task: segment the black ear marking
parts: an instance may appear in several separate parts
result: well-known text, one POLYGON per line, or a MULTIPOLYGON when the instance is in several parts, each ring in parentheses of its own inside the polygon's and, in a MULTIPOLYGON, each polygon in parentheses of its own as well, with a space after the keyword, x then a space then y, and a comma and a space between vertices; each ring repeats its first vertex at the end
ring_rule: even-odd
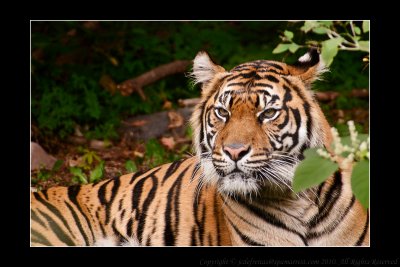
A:
POLYGON ((300 67, 308 68, 314 66, 319 63, 320 59, 320 54, 317 47, 311 47, 306 54, 305 54, 298 59, 296 63, 293 64, 293 66, 300 67))

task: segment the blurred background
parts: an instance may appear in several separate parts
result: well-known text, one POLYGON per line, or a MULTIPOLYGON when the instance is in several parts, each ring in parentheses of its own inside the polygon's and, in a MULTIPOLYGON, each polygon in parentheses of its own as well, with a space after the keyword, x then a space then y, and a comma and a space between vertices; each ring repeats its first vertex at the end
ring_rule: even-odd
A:
POLYGON ((187 75, 191 68, 191 61, 200 50, 207 50, 216 63, 228 70, 241 63, 259 59, 268 59, 293 63, 313 45, 321 48, 323 57, 330 67, 330 71, 324 75, 324 80, 314 83, 317 98, 331 125, 337 127, 341 135, 348 135, 346 121, 353 119, 359 132, 368 133, 369 125, 369 31, 369 23, 365 21, 308 21, 255 21, 210 22, 206 21, 123 21, 119 22, 93 21, 57 21, 49 22, 31 21, 31 113, 32 187, 40 190, 56 185, 84 184, 139 170, 145 170, 192 154, 191 139, 192 131, 186 122, 200 94, 200 88, 192 84, 187 75))

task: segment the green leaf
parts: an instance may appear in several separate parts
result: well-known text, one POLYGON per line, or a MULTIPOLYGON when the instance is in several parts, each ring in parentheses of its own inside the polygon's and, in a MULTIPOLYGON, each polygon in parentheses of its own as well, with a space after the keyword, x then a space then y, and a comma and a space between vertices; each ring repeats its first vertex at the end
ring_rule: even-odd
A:
POLYGON ((352 190, 355 196, 366 209, 369 207, 369 161, 367 160, 362 160, 354 165, 351 178, 351 182, 352 190))
POLYGON ((360 41, 358 42, 360 50, 362 51, 369 52, 369 41, 360 41))
POLYGON ((312 30, 314 33, 321 34, 326 34, 328 31, 328 29, 324 27, 315 27, 317 28, 313 28, 312 30))
POLYGON ((75 167, 71 167, 70 169, 70 173, 74 175, 80 183, 86 184, 88 183, 86 175, 83 173, 81 168, 75 167))
POLYGON ((315 147, 314 149, 308 149, 304 152, 305 158, 296 168, 293 183, 293 188, 296 193, 310 187, 318 185, 325 180, 331 176, 338 168, 338 164, 333 162, 328 159, 323 158, 317 154, 315 147))
POLYGON ((314 28, 319 26, 319 23, 316 21, 305 21, 304 25, 300 28, 303 31, 307 33, 309 31, 314 28))
POLYGON ((343 38, 339 37, 338 38, 330 39, 323 42, 322 41, 321 56, 326 65, 329 66, 332 62, 335 56, 336 56, 339 49, 338 47, 339 45, 343 40, 343 38))
POLYGON ((285 37, 290 41, 292 40, 294 36, 293 32, 285 30, 284 33, 285 37))
POLYGON ((369 32, 370 26, 370 22, 366 20, 364 21, 363 21, 362 25, 362 29, 364 33, 365 33, 369 32))
POLYGON ((292 53, 294 53, 301 47, 295 43, 291 43, 289 47, 289 51, 292 53))
POLYGON ((131 160, 127 160, 125 164, 125 167, 127 171, 131 173, 131 172, 135 172, 137 171, 137 167, 135 163, 131 160))
POLYGON ((355 33, 358 35, 362 34, 361 33, 361 29, 359 27, 355 26, 353 28, 355 33))
POLYGON ((57 172, 61 167, 64 161, 62 160, 57 160, 54 164, 52 168, 52 172, 57 172))
POLYGON ((90 173, 90 177, 89 181, 92 183, 97 181, 101 179, 103 177, 104 173, 104 161, 101 161, 90 173))
POLYGON ((278 46, 271 52, 274 54, 282 53, 283 52, 289 49, 290 44, 278 44, 278 46))

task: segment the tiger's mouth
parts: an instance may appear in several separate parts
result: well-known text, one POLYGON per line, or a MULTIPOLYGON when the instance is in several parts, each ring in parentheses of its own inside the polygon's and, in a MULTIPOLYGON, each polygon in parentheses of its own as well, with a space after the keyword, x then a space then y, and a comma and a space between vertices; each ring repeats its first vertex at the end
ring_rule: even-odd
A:
POLYGON ((218 174, 217 183, 219 191, 228 195, 233 195, 237 194, 246 195, 253 194, 257 195, 257 193, 266 188, 273 191, 278 190, 282 192, 292 191, 292 181, 295 169, 297 165, 298 161, 282 161, 282 159, 270 159, 257 166, 251 166, 251 164, 243 164, 239 167, 237 166, 230 168, 230 171, 225 170, 214 166, 216 174, 218 174))

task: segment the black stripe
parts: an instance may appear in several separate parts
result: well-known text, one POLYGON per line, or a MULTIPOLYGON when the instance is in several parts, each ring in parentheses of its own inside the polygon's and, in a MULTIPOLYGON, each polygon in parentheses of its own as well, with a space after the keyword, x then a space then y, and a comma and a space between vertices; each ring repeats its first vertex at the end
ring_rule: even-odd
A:
POLYGON ((121 222, 123 220, 125 213, 126 210, 125 209, 123 210, 122 211, 120 215, 121 222))
POLYGON ((112 228, 114 236, 116 236, 118 239, 117 243, 119 244, 119 245, 125 241, 128 241, 123 236, 118 230, 116 227, 116 221, 115 218, 112 222, 112 228))
POLYGON ((41 225, 45 227, 46 227, 46 225, 39 217, 34 210, 31 210, 31 216, 32 220, 36 221, 37 222, 41 225))
POLYGON ((199 141, 201 153, 205 153, 207 149, 203 143, 204 139, 204 122, 203 117, 204 117, 206 101, 203 101, 200 108, 201 112, 199 116, 198 121, 200 121, 200 130, 199 141))
MULTIPOLYGON (((79 219, 76 213, 73 209, 71 205, 68 202, 64 201, 67 207, 70 211, 74 219, 75 223, 77 226, 81 234, 85 241, 85 245, 88 246, 89 244, 88 236, 87 236, 82 227, 81 221, 79 219)), ((95 240, 94 241, 95 243, 95 240)))
POLYGON ((277 74, 279 75, 283 73, 279 71, 274 70, 276 69, 269 68, 267 69, 260 69, 256 71, 259 73, 272 73, 277 74))
POLYGON ((283 85, 283 87, 285 90, 284 101, 283 101, 284 103, 282 104, 286 105, 286 103, 292 100, 292 96, 291 91, 289 87, 285 85, 283 85))
POLYGON ((46 189, 43 190, 39 192, 42 193, 46 200, 48 200, 48 190, 46 189))
POLYGON ((282 66, 279 65, 275 63, 270 62, 266 62, 264 63, 275 68, 279 70, 283 70, 282 66))
POLYGON ((248 78, 250 78, 255 77, 256 73, 255 71, 251 71, 247 73, 241 73, 240 76, 247 79, 248 78))
POLYGON ((309 103, 305 102, 303 105, 304 110, 306 114, 307 121, 306 125, 307 133, 307 138, 309 142, 311 140, 312 128, 312 117, 310 111, 310 107, 309 103))
POLYGON ((225 203, 225 206, 228 207, 231 212, 237 217, 243 221, 247 224, 251 226, 260 231, 266 232, 261 228, 249 221, 245 218, 239 214, 227 203, 225 203))
POLYGON ((88 218, 82 209, 77 199, 77 195, 79 194, 81 187, 80 185, 74 185, 76 186, 72 186, 68 187, 68 197, 71 202, 78 208, 78 210, 82 215, 86 221, 87 225, 88 225, 93 238, 93 240, 95 240, 95 236, 93 231, 92 226, 88 218))
MULTIPOLYGON (((292 88, 303 101, 304 103, 308 102, 306 100, 306 98, 300 88, 295 85, 292 83, 291 82, 288 78, 282 76, 282 77, 286 82, 288 84, 287 89, 288 87, 292 88)), ((284 88, 286 89, 285 86, 284 84, 284 88)))
POLYGON ((278 126, 279 129, 282 129, 288 124, 289 120, 289 116, 288 109, 286 106, 283 108, 286 112, 286 115, 284 121, 280 124, 278 126))
POLYGON ((202 207, 202 215, 199 227, 199 231, 200 243, 202 247, 204 245, 205 231, 206 212, 206 207, 205 202, 203 202, 202 207))
POLYGON ((52 246, 52 245, 46 237, 45 237, 40 233, 33 229, 31 231, 31 242, 34 242, 42 244, 46 246, 52 246))
POLYGON ((146 219, 147 215, 147 211, 155 196, 155 191, 156 193, 158 186, 157 179, 153 174, 151 177, 152 182, 152 186, 148 194, 147 195, 142 207, 142 211, 140 214, 138 222, 137 238, 139 241, 142 240, 142 236, 144 229, 146 219))
MULTIPOLYGON (((278 206, 276 206, 271 203, 270 204, 268 207, 278 211, 284 214, 285 214, 295 220, 300 224, 304 226, 305 226, 305 225, 304 221, 300 220, 298 214, 297 216, 290 213, 284 209, 278 206)), ((313 204, 309 205, 312 206, 312 205, 313 204)))
POLYGON ((279 83, 279 80, 275 77, 271 75, 265 75, 265 78, 272 82, 277 83, 279 83))
MULTIPOLYGON (((290 108, 295 119, 296 127, 297 125, 296 130, 293 134, 289 135, 292 137, 292 145, 286 150, 290 151, 296 146, 298 145, 299 141, 299 130, 301 126, 301 122, 302 122, 300 113, 298 109, 290 108)), ((282 135, 282 139, 283 141, 283 137, 282 135)))
POLYGON ((306 240, 304 236, 300 233, 295 230, 290 228, 284 223, 277 218, 272 214, 269 213, 264 210, 261 209, 246 202, 240 197, 237 198, 238 203, 239 203, 245 207, 250 211, 260 218, 266 222, 275 226, 279 228, 281 228, 297 235, 301 238, 304 244, 304 245, 308 245, 306 240))
POLYGON ((165 181, 178 169, 183 161, 182 160, 178 160, 178 161, 173 162, 168 168, 165 174, 161 183, 161 185, 164 185, 165 181))
POLYGON ((369 224, 369 210, 367 210, 366 222, 362 233, 358 240, 357 241, 355 245, 357 246, 361 246, 364 240, 367 233, 368 228, 369 224))
POLYGON ((143 171, 139 171, 133 174, 129 183, 130 184, 132 184, 135 180, 137 178, 143 174, 145 173, 143 171))
POLYGON ((319 213, 314 216, 311 219, 309 223, 308 223, 310 228, 313 228, 326 218, 332 209, 337 200, 339 199, 342 187, 341 170, 339 169, 339 170, 335 172, 333 184, 325 195, 325 197, 324 201, 320 207, 319 205, 319 213))
POLYGON ((214 95, 214 103, 216 103, 218 98, 218 91, 216 91, 214 95))
POLYGON ((196 233, 195 226, 193 226, 191 232, 191 246, 195 246, 197 245, 196 240, 196 233))
POLYGON ((123 201, 125 198, 125 193, 122 198, 121 197, 119 203, 118 207, 118 211, 121 211, 123 208, 123 201))
MULTIPOLYGON (((195 223, 197 227, 197 231, 194 231, 194 234, 197 234, 200 244, 201 246, 202 244, 202 238, 201 236, 204 231, 203 224, 202 226, 201 222, 198 217, 200 208, 199 209, 199 204, 198 199, 202 200, 203 188, 201 188, 198 193, 198 197, 193 201, 193 217, 195 221, 195 223)), ((196 237, 192 237, 192 242, 194 239, 196 237)))
POLYGON ((255 83, 254 82, 253 87, 266 87, 271 89, 274 87, 272 85, 264 83, 255 83))
POLYGON ((210 128, 213 128, 214 126, 211 122, 211 116, 212 112, 209 112, 207 118, 207 123, 210 128))
POLYGON ((314 239, 333 232, 334 230, 338 228, 339 224, 341 223, 348 213, 354 204, 355 202, 355 197, 353 196, 349 204, 346 208, 344 212, 342 213, 341 214, 339 219, 335 219, 334 222, 329 225, 330 226, 326 228, 321 232, 309 232, 306 236, 307 239, 314 239))
MULTIPOLYGON (((74 236, 69 226, 69 225, 62 214, 61 213, 57 208, 48 202, 43 199, 37 192, 34 192, 34 197, 42 204, 48 209, 56 216, 61 220, 63 224, 68 230, 71 234, 73 236, 74 236)), ((37 210, 41 213, 43 213, 39 211, 41 210, 37 210)), ((51 220, 54 221, 54 219, 51 220)), ((48 223, 50 223, 49 221, 48 223)))
MULTIPOLYGON (((301 126, 301 118, 299 110, 294 108, 289 108, 293 115, 295 119, 296 125, 296 129, 294 133, 292 134, 288 132, 282 135, 281 137, 282 143, 284 139, 288 137, 288 136, 292 138, 292 143, 290 147, 287 147, 287 151, 291 151, 294 147, 298 145, 298 138, 299 130, 301 126)), ((289 113, 286 115, 289 116, 289 113)))
POLYGON ((179 201, 180 189, 183 177, 189 168, 188 166, 181 172, 174 183, 170 188, 167 195, 167 204, 165 212, 165 221, 164 240, 164 244, 168 246, 174 246, 178 228, 179 220, 179 201), (174 198, 175 227, 175 234, 172 228, 172 223, 171 219, 172 211, 171 205, 172 207, 173 196, 174 198))
POLYGON ((237 74, 228 78, 226 81, 228 82, 238 78, 243 76, 242 75, 240 72, 239 74, 237 74))
POLYGON ((106 192, 106 188, 108 184, 112 182, 111 178, 110 180, 109 180, 102 184, 98 190, 98 198, 100 202, 100 204, 105 206, 107 205, 106 192))
POLYGON ((113 179, 112 181, 114 182, 113 186, 111 190, 111 192, 110 201, 107 203, 106 208, 106 222, 105 222, 107 225, 110 219, 110 214, 112 205, 116 196, 118 192, 118 190, 120 186, 120 180, 118 179, 113 179))
POLYGON ((260 95, 258 95, 257 94, 256 99, 254 104, 256 109, 259 107, 260 101, 260 95))
POLYGON ((127 236, 131 237, 133 233, 132 231, 133 223, 133 218, 130 218, 126 226, 127 230, 127 236))
POLYGON ((241 82, 238 82, 234 83, 230 83, 226 86, 228 87, 235 86, 244 86, 248 83, 241 82))
POLYGON ((243 242, 251 246, 264 246, 264 245, 257 242, 253 240, 247 236, 242 233, 232 222, 228 217, 227 219, 230 224, 234 229, 235 231, 239 236, 243 242))
POLYGON ((64 232, 60 226, 56 223, 54 219, 53 219, 48 215, 46 213, 42 212, 39 210, 38 212, 46 219, 51 229, 56 235, 60 241, 64 242, 66 245, 71 246, 75 245, 72 239, 68 236, 66 232, 64 232))
POLYGON ((277 95, 273 95, 268 103, 271 105, 274 104, 278 99, 279 101, 279 97, 277 95))
POLYGON ((140 209, 139 205, 141 197, 142 197, 143 185, 147 178, 152 177, 154 177, 152 176, 162 168, 160 167, 159 167, 148 175, 145 175, 147 176, 141 178, 135 185, 132 190, 132 203, 131 210, 137 210, 136 214, 135 215, 135 220, 137 220, 139 219, 140 209))
POLYGON ((101 220, 100 219, 99 210, 100 212, 100 206, 96 211, 95 216, 97 219, 97 221, 100 227, 102 234, 103 237, 106 237, 105 229, 104 228, 101 220))
POLYGON ((322 183, 318 186, 318 187, 316 195, 317 195, 317 204, 319 205, 321 204, 320 201, 321 194, 323 187, 325 184, 325 182, 324 182, 322 183))
POLYGON ((153 175, 161 169, 161 167, 160 167, 156 169, 152 172, 150 172, 154 169, 151 169, 145 172, 140 172, 140 173, 138 176, 137 173, 136 173, 133 175, 129 184, 132 184, 135 180, 137 177, 141 175, 147 174, 146 176, 141 177, 141 181, 143 179, 145 179, 153 175), (149 172, 151 174, 148 174, 149 172))

